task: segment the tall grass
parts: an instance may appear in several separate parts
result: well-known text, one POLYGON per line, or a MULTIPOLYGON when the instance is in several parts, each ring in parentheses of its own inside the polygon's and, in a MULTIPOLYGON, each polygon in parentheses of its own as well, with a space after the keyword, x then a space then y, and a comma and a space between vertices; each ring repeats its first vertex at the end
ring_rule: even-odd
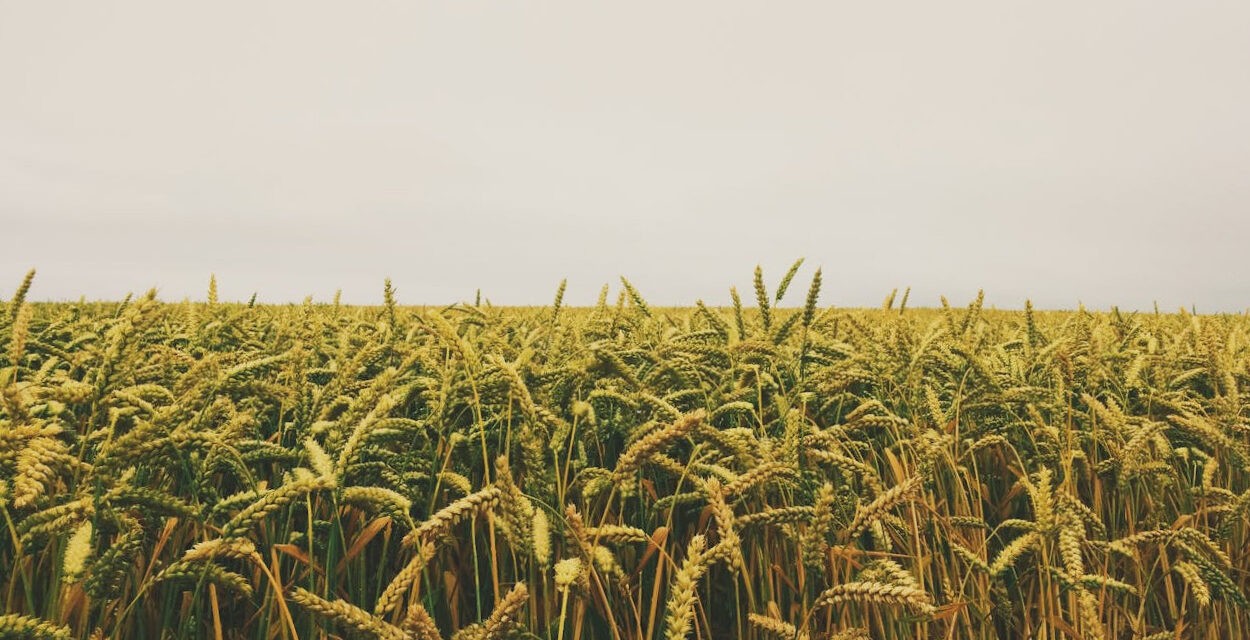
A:
POLYGON ((40 304, 27 301, 28 275, 0 319, 0 637, 111 638, 161 637, 310 638, 339 633, 389 638, 1035 638, 1241 637, 1250 631, 1246 597, 1250 541, 1250 319, 1243 316, 985 310, 980 295, 964 310, 910 308, 891 297, 876 311, 819 308, 819 270, 800 308, 782 306, 797 263, 771 294, 761 270, 752 279, 758 309, 733 308, 658 309, 626 280, 614 307, 605 288, 595 308, 564 307, 562 283, 551 308, 497 308, 484 303, 423 310, 399 306, 387 281, 382 306, 229 304, 217 300, 215 279, 205 303, 160 304, 151 294, 119 303, 40 304))

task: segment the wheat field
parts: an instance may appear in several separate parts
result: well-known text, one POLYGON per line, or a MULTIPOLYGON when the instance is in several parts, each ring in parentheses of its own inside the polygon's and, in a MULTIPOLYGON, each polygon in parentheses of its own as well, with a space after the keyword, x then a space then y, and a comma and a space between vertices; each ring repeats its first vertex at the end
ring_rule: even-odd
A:
POLYGON ((818 270, 804 292, 791 292, 801 260, 775 284, 757 268, 747 303, 734 289, 732 307, 657 308, 625 279, 591 308, 564 307, 562 283, 551 306, 501 309, 481 300, 440 308, 399 307, 389 280, 374 308, 322 303, 263 305, 220 302, 213 281, 204 302, 158 303, 154 293, 114 303, 26 302, 32 271, 0 314, 0 638, 316 638, 455 639, 826 638, 1238 638, 1249 634, 1250 469, 1250 317, 1221 315, 982 309, 982 296, 961 308, 914 309, 893 293, 877 310, 822 307, 818 270))

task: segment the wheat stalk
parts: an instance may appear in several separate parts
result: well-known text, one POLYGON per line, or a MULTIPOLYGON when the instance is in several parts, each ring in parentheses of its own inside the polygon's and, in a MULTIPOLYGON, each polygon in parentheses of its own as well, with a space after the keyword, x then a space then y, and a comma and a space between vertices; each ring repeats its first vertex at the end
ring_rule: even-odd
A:
POLYGON ((687 554, 680 568, 674 576, 666 609, 666 622, 665 639, 670 640, 684 640, 692 630, 697 585, 706 570, 705 539, 697 535, 692 538, 687 548, 687 554))
POLYGON ((328 601, 305 589, 296 586, 289 594, 290 599, 303 608, 341 627, 384 640, 408 640, 408 633, 377 618, 366 611, 342 600, 328 601))

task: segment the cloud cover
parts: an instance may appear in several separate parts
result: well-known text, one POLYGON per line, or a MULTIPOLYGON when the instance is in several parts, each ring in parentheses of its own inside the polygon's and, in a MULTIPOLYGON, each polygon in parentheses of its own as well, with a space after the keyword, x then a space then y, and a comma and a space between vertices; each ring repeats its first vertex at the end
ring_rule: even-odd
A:
POLYGON ((338 3, 324 2, 0 2, 0 281, 15 284, 30 265, 39 267, 34 299, 113 298, 158 285, 162 298, 203 297, 209 273, 217 273, 223 298, 297 301, 309 294, 325 300, 341 287, 346 302, 378 302, 384 276, 395 280, 401 303, 445 303, 471 298, 478 287, 496 304, 545 304, 566 276, 570 303, 592 303, 601 285, 625 274, 655 304, 724 303, 729 285, 747 286, 757 261, 775 280, 796 256, 824 267, 826 303, 874 306, 894 287, 913 286, 913 304, 935 304, 940 293, 961 304, 984 287, 989 305, 1020 307, 1026 297, 1042 308, 1196 306, 1201 311, 1241 311, 1250 305, 1246 249, 1250 218, 1250 3, 1226 2, 751 2, 338 3))

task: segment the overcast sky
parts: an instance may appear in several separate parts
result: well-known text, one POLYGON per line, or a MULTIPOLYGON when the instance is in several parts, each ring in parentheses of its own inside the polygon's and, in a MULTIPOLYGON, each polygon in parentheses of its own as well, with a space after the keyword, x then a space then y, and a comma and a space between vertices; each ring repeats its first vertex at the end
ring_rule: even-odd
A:
POLYGON ((51 2, 0 0, 0 297, 8 297, 28 267, 38 267, 33 299, 115 298, 156 285, 163 299, 203 298, 210 272, 217 274, 223 298, 284 302, 343 293, 344 301, 377 303, 389 275, 403 304, 470 300, 478 287, 496 304, 547 303, 565 276, 571 303, 593 303, 600 286, 626 275, 653 304, 723 303, 732 284, 749 290, 752 268, 760 262, 773 283, 796 257, 808 258, 790 301, 799 304, 812 268, 825 267, 825 302, 842 306, 878 304, 891 288, 913 286, 913 304, 966 303, 980 287, 999 308, 1107 306, 1238 311, 1250 306, 1250 2, 1106 0, 1089 1, 737 2, 723 0, 598 2, 51 2))

